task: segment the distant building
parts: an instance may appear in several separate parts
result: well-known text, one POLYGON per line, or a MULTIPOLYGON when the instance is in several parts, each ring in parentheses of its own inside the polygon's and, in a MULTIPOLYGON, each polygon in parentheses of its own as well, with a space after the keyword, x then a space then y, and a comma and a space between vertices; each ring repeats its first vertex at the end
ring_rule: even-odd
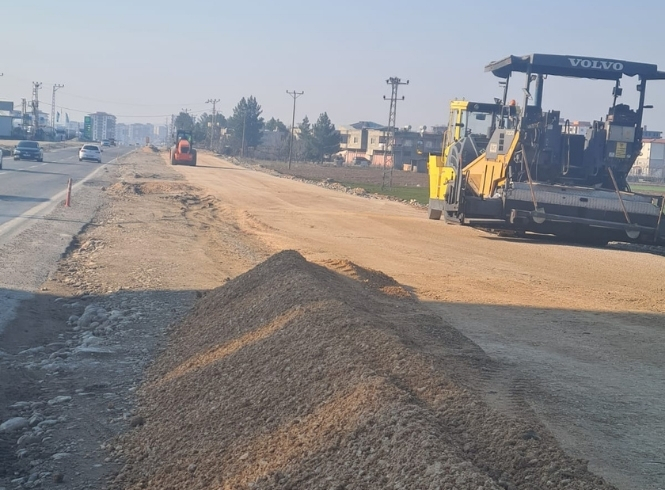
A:
MULTIPOLYGON (((386 160, 390 166, 390 161, 386 159, 390 149, 386 147, 386 127, 373 122, 362 121, 339 128, 341 139, 340 154, 346 164, 352 164, 359 159, 367 161, 370 166, 383 166, 386 160)), ((401 169, 406 165, 410 165, 421 171, 425 171, 429 152, 441 152, 444 127, 436 127, 442 132, 417 132, 406 129, 397 129, 395 137, 394 160, 392 164, 394 168, 401 169), (417 149, 421 150, 420 154, 417 149)))
POLYGON ((651 131, 647 130, 646 124, 643 128, 643 135, 642 133, 643 140, 652 139, 661 139, 662 137, 663 132, 661 131, 651 131))
POLYGON ((92 122, 92 137, 93 141, 99 141, 111 139, 115 139, 116 129, 116 117, 110 114, 103 112, 98 112, 90 115, 92 122))
POLYGON ((14 129, 14 123, 13 125, 14 117, 12 111, 4 110, 0 110, 0 138, 8 138, 12 137, 14 129))
POLYGON ((591 122, 585 121, 570 121, 561 119, 562 128, 562 132, 569 134, 586 135, 588 131, 592 126, 591 122))
POLYGON ((631 176, 652 178, 655 179, 665 179, 665 139, 644 139, 641 152, 632 168, 630 172, 631 176))
POLYGON ((154 126, 154 137, 155 135, 157 141, 162 142, 167 142, 168 130, 167 126, 165 125, 154 126))
POLYGON ((146 138, 151 138, 151 141, 154 137, 154 125, 150 124, 134 123, 128 126, 128 144, 140 144, 142 145, 146 143, 146 138))
POLYGON ((116 123, 116 134, 115 138, 118 144, 125 145, 129 144, 128 133, 129 135, 129 128, 127 124, 121 123, 116 123))

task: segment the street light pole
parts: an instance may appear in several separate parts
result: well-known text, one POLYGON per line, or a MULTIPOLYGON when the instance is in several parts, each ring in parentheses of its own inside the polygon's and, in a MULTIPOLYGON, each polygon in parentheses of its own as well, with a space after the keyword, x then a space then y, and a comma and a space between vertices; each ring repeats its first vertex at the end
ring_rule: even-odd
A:
POLYGON ((294 133, 295 118, 296 102, 297 98, 304 94, 304 91, 300 92, 296 92, 295 90, 291 92, 287 90, 286 93, 290 95, 293 99, 293 107, 292 120, 290 140, 289 151, 288 164, 288 168, 291 168, 294 133))

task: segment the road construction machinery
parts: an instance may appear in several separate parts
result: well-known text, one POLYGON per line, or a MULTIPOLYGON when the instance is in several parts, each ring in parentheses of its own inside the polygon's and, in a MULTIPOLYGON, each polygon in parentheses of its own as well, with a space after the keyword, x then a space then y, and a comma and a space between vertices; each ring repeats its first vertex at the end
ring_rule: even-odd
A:
MULTIPOLYGON (((439 220, 443 210, 445 195, 448 183, 454 180, 456 165, 451 165, 459 159, 469 162, 479 154, 485 150, 492 132, 496 129, 497 116, 505 109, 498 98, 494 103, 481 103, 464 100, 454 100, 450 102, 450 111, 448 124, 443 136, 442 151, 429 153, 428 160, 428 170, 430 182, 430 198, 428 210, 428 218, 439 220), (465 138, 461 146, 454 144, 465 138)), ((511 111, 515 116, 516 106, 506 110, 511 111)))
POLYGON ((193 146, 193 139, 191 131, 178 130, 176 134, 175 142, 174 146, 170 148, 170 154, 171 164, 174 165, 182 164, 195 166, 197 159, 197 153, 193 146))
POLYGON ((609 59, 559 55, 534 54, 525 56, 513 56, 489 64, 485 69, 501 79, 504 96, 492 105, 453 100, 442 154, 429 157, 430 190, 429 217, 478 227, 553 235, 580 242, 603 244, 611 240, 650 242, 665 241, 660 229, 665 198, 632 193, 626 178, 642 148, 642 112, 652 106, 645 105, 647 80, 665 80, 665 72, 659 72, 656 65, 609 59), (612 102, 605 118, 593 122, 585 134, 576 134, 568 120, 561 120, 559 111, 543 109, 544 80, 554 76, 613 81, 612 102), (525 74, 524 101, 520 107, 507 100, 510 78, 515 73, 525 74), (620 83, 624 77, 637 77, 637 106, 633 109, 619 101, 623 90, 620 83))

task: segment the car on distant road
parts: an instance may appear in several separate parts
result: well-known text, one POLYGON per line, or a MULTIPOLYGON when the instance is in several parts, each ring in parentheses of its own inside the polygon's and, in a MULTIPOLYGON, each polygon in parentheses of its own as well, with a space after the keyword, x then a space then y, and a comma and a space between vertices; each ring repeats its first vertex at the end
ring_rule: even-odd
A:
POLYGON ((355 157, 352 161, 352 165, 357 165, 363 167, 368 167, 370 163, 369 160, 363 157, 355 157))
POLYGON ((90 144, 84 144, 79 151, 79 161, 89 160, 94 161, 98 163, 102 163, 102 159, 101 150, 99 146, 90 144))
POLYGON ((43 162, 43 150, 40 146, 38 142, 34 141, 19 141, 15 148, 14 147, 13 156, 14 160, 35 160, 39 162, 43 162))
POLYGON ((102 140, 101 145, 104 146, 111 146, 110 141, 106 140, 102 140))

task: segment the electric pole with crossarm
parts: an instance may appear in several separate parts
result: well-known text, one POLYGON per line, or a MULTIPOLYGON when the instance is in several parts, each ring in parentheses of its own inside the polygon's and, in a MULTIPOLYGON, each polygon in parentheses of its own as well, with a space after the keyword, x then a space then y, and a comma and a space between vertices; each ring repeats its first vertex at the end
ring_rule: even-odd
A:
POLYGON ((384 153, 384 160, 382 182, 381 190, 386 187, 387 168, 390 167, 390 172, 389 187, 392 187, 392 179, 394 163, 394 153, 395 139, 396 123, 397 101, 405 99, 403 95, 400 100, 397 96, 399 85, 409 85, 409 80, 402 82, 400 78, 392 77, 385 81, 392 87, 390 100, 386 96, 382 97, 390 102, 389 119, 387 128, 385 132, 384 141, 385 146, 384 153))
POLYGON ((289 170, 291 167, 294 136, 295 117, 296 103, 297 98, 303 95, 305 91, 299 92, 295 91, 288 91, 287 89, 286 93, 290 95, 293 99, 293 109, 291 130, 289 150, 288 165, 289 170))
POLYGON ((212 117, 211 121, 210 144, 210 151, 214 150, 214 136, 216 132, 215 128, 216 122, 216 103, 221 101, 219 99, 208 99, 205 103, 212 103, 212 117))

